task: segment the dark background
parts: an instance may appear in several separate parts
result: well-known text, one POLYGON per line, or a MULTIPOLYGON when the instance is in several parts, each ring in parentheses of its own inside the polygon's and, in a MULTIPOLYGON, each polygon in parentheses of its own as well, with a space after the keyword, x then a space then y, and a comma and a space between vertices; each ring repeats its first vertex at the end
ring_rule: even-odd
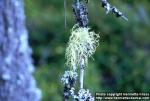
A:
MULTIPOLYGON (((90 0, 88 5, 90 25, 93 30, 101 36, 100 40, 100 44, 96 52, 93 56, 95 60, 89 59, 88 69, 86 67, 84 86, 90 90, 93 94, 98 91, 99 92, 150 92, 150 34, 150 0, 111 0, 110 3, 118 8, 128 16, 129 21, 125 21, 117 18, 111 14, 106 15, 104 10, 101 6, 100 0, 90 0)), ((25 6, 27 19, 26 22, 30 37, 29 39, 30 45, 33 49, 33 55, 34 63, 37 68, 35 74, 37 81, 39 87, 41 88, 43 96, 43 101, 61 101, 62 92, 63 88, 60 82, 60 77, 67 69, 65 65, 65 50, 70 34, 71 29, 75 23, 74 18, 72 11, 71 5, 73 0, 67 0, 67 28, 65 28, 64 19, 64 11, 63 0, 25 0, 25 6)))

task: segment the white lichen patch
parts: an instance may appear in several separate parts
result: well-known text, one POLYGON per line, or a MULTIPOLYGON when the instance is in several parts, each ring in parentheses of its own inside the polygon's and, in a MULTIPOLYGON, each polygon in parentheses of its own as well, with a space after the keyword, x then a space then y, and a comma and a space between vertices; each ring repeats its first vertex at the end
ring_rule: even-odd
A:
POLYGON ((70 87, 70 82, 72 84, 73 83, 74 83, 77 78, 78 74, 76 72, 70 71, 65 71, 65 74, 62 76, 61 81, 63 84, 63 85, 67 85, 68 86, 69 85, 70 87), (73 81, 71 82, 69 81, 73 81))
POLYGON ((67 66, 73 68, 75 71, 76 69, 76 67, 80 66, 82 59, 84 59, 84 66, 87 66, 88 61, 88 57, 90 57, 94 54, 99 43, 99 35, 92 31, 90 31, 90 28, 82 28, 80 27, 76 28, 74 27, 71 32, 71 35, 66 49, 66 53, 65 56, 67 61, 66 62, 67 66))

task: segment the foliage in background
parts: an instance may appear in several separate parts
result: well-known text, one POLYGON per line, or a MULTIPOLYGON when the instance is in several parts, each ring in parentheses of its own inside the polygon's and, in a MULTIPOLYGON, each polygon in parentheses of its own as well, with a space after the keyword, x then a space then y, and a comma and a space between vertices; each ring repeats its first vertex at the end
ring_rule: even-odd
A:
MULTIPOLYGON (((150 81, 150 39, 149 34, 150 30, 149 25, 150 27, 150 6, 149 8, 150 0, 142 0, 138 3, 137 0, 111 0, 111 4, 115 5, 119 9, 125 12, 129 19, 129 21, 127 22, 120 19, 118 20, 114 15, 106 16, 104 9, 100 7, 99 0, 90 0, 88 5, 89 9, 89 19, 91 27, 99 33, 100 31, 101 40, 100 45, 97 50, 95 55, 92 57, 97 61, 89 60, 88 68, 85 73, 85 88, 89 88, 93 94, 97 91, 106 92, 112 92, 116 91, 121 92, 150 92, 150 87, 149 89, 150 81)), ((70 30, 74 23, 74 17, 72 13, 71 0, 67 0, 67 27, 65 30, 64 17, 64 13, 63 0, 26 0, 26 5, 27 25, 30 35, 30 44, 33 48, 33 56, 35 64, 38 68, 35 74, 37 80, 40 88, 42 89, 43 95, 43 101, 60 101, 62 96, 62 92, 63 90, 59 81, 59 79, 63 72, 65 68, 65 60, 64 58, 66 45, 70 35, 70 30)))

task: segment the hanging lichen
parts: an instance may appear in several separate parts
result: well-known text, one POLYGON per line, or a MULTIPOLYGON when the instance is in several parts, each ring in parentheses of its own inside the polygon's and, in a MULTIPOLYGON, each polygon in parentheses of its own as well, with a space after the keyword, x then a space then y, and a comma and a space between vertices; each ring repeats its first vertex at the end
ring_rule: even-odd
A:
POLYGON ((68 66, 74 69, 75 71, 76 69, 76 67, 80 66, 80 64, 82 60, 83 58, 84 60, 84 66, 87 66, 88 60, 88 58, 92 56, 96 50, 97 47, 99 43, 98 44, 99 40, 99 34, 97 34, 93 31, 90 31, 90 28, 77 27, 79 28, 74 27, 71 32, 71 34, 66 50, 66 54, 65 54, 67 62, 66 60, 67 67, 68 66))

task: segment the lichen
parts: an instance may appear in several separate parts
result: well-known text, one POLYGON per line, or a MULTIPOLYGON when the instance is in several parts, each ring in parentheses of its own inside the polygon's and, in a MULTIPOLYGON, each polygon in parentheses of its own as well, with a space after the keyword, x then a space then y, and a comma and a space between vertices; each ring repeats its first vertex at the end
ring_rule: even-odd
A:
POLYGON ((86 27, 88 28, 83 28, 74 26, 72 29, 70 38, 67 46, 66 51, 65 58, 66 56, 66 62, 67 66, 73 68, 73 70, 77 70, 75 69, 80 65, 80 61, 81 62, 83 58, 84 60, 84 66, 87 66, 88 60, 88 58, 92 56, 95 52, 96 49, 99 44, 99 34, 97 34, 93 31, 90 31, 90 28, 86 27))

